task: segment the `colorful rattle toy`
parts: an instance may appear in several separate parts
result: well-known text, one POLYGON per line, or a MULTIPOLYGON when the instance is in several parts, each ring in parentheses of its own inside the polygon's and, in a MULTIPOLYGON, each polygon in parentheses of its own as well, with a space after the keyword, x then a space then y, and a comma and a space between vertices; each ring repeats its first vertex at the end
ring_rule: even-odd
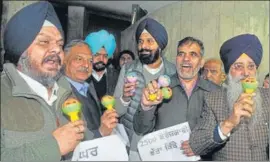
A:
MULTIPOLYGON (((172 95, 172 91, 170 87, 167 87, 170 85, 171 81, 169 76, 165 75, 160 75, 158 79, 158 85, 160 89, 161 87, 161 91, 164 99, 170 99, 172 95)), ((157 95, 155 92, 154 94, 150 94, 149 96, 149 100, 154 101, 156 100, 157 96, 157 95)))
POLYGON ((102 97, 101 102, 104 107, 108 110, 112 110, 114 108, 115 104, 115 98, 114 97, 109 95, 106 95, 102 97))
POLYGON ((68 99, 63 103, 62 108, 62 112, 68 116, 70 117, 70 121, 73 122, 79 120, 79 114, 81 111, 81 104, 77 99, 73 98, 70 98, 68 99))
POLYGON ((126 80, 130 83, 133 83, 137 81, 137 76, 136 72, 128 72, 126 76, 126 80))
POLYGON ((163 87, 162 90, 162 94, 164 99, 170 99, 172 96, 172 89, 169 87, 163 87))
POLYGON ((249 77, 242 81, 242 86, 244 90, 245 93, 249 93, 250 94, 256 91, 256 90, 258 86, 258 80, 257 82, 256 78, 252 77, 249 77))
POLYGON ((170 76, 165 75, 161 75, 158 79, 158 83, 159 87, 168 87, 170 85, 171 81, 169 77, 170 76))

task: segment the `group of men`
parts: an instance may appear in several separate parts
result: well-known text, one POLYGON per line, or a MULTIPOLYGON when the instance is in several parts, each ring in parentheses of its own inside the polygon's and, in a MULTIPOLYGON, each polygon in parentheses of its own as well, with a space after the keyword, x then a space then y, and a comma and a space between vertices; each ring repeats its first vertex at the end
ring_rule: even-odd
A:
POLYGON ((168 35, 165 27, 155 20, 150 18, 146 18, 140 22, 136 30, 136 39, 139 58, 135 58, 133 53, 126 51, 121 52, 119 62, 121 67, 117 70, 107 66, 108 59, 112 57, 116 47, 115 39, 113 35, 104 30, 91 33, 83 40, 73 40, 64 46, 64 34, 59 20, 51 4, 45 1, 40 1, 25 7, 16 13, 7 24, 4 34, 4 40, 5 58, 11 63, 5 63, 1 78, 1 160, 22 161, 34 161, 45 160, 49 161, 70 160, 73 151, 80 142, 110 135, 118 123, 123 123, 131 144, 128 151, 132 160, 139 160, 137 145, 138 140, 146 134, 187 121, 192 131, 190 139, 181 143, 181 148, 186 156, 200 155, 202 159, 219 160, 268 160, 269 142, 269 89, 258 88, 256 92, 249 94, 243 92, 241 81, 249 77, 257 77, 257 69, 261 62, 263 51, 261 43, 255 35, 249 34, 238 35, 224 42, 220 49, 221 60, 212 59, 204 63, 204 46, 202 41, 193 37, 186 37, 178 42, 175 64, 168 61, 163 52, 168 42, 168 35), (72 122, 61 111, 63 103, 69 98, 77 98, 82 104, 82 115, 80 120, 72 122), (173 94, 170 100, 163 102, 163 96, 156 80, 159 76, 164 74, 168 75, 171 80, 170 86, 173 94), (116 100, 114 110, 106 110, 101 104, 100 100, 105 95, 113 95, 116 100), (126 74, 131 71, 136 73, 137 81, 133 83, 126 81, 126 74), (150 100, 150 95, 157 93, 157 100, 150 100))

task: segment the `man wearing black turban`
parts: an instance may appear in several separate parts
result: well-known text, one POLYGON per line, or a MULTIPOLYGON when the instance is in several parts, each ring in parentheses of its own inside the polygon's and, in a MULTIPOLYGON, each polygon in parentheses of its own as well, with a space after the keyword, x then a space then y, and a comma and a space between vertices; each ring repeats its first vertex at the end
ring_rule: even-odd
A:
MULTIPOLYGON (((115 107, 119 115, 122 116, 121 121, 120 121, 125 127, 130 140, 134 144, 134 151, 138 143, 132 141, 133 132, 133 116, 140 103, 142 92, 143 87, 151 81, 158 78, 160 75, 164 74, 171 75, 176 73, 175 65, 168 61, 163 57, 162 52, 165 48, 168 42, 168 37, 167 32, 164 26, 155 20, 151 18, 146 18, 140 22, 137 28, 135 37, 137 42, 138 46, 139 59, 134 60, 131 64, 126 64, 122 67, 115 90, 114 95, 116 99, 116 105, 115 107), (126 74, 131 71, 136 72, 137 78, 137 83, 129 83, 125 81, 126 74)), ((129 153, 132 154, 132 152, 129 153)))
POLYGON ((4 41, 5 57, 11 62, 5 64, 1 77, 1 160, 6 161, 60 161, 62 156, 71 152, 84 137, 85 126, 82 120, 71 123, 61 114, 61 108, 64 100, 71 95, 71 89, 64 89, 61 85, 56 82, 60 75, 59 72, 63 62, 64 54, 62 47, 64 42, 62 28, 57 16, 52 5, 45 1, 40 1, 25 7, 19 11, 11 18, 6 27, 4 33, 4 41))
POLYGON ((220 160, 229 161, 268 161, 269 133, 269 90, 261 88, 258 88, 258 82, 256 81, 257 69, 259 67, 262 57, 263 52, 261 43, 256 35, 249 34, 243 34, 234 37, 224 42, 220 49, 220 55, 223 62, 225 71, 228 75, 225 86, 219 91, 211 93, 205 96, 205 104, 202 114, 202 119, 192 132, 190 138, 190 145, 193 152, 198 155, 203 155, 207 153, 212 153, 212 157, 214 161, 220 160))

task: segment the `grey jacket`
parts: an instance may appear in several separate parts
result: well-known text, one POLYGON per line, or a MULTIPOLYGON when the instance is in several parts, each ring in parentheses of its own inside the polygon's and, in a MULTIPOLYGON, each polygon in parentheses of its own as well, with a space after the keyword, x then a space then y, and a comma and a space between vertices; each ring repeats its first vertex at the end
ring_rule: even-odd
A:
POLYGON ((114 95, 116 85, 118 80, 119 72, 118 70, 114 69, 114 67, 110 66, 108 67, 107 68, 107 72, 106 76, 107 75, 106 79, 108 80, 106 80, 107 86, 107 94, 110 95, 114 95))
MULTIPOLYGON (((57 127, 57 118, 58 116, 60 126, 65 124, 69 121, 62 114, 60 109, 63 102, 72 94, 71 90, 65 89, 59 85, 57 102, 55 102, 53 106, 49 106, 46 102, 33 91, 19 74, 13 64, 9 63, 4 65, 3 71, 1 74, 1 161, 59 161, 61 157, 57 141, 52 135, 52 133, 57 127)), ((87 140, 93 138, 93 135, 90 131, 86 136, 87 140)))
POLYGON ((183 87, 181 86, 177 73, 171 77, 171 83, 170 87, 172 88, 173 96, 169 101, 165 101, 160 104, 152 109, 147 111, 145 111, 140 107, 136 112, 134 116, 134 128, 135 132, 139 135, 144 135, 151 132, 172 126, 178 124, 188 121, 191 131, 197 123, 199 118, 202 111, 204 95, 209 92, 219 89, 220 87, 208 81, 199 78, 193 90, 192 95, 188 98, 183 87))
MULTIPOLYGON (((131 64, 124 65, 122 68, 119 76, 118 81, 114 95, 116 99, 116 105, 115 107, 120 117, 121 116, 122 116, 120 122, 124 125, 130 140, 131 140, 133 132, 134 132, 133 127, 133 117, 136 111, 140 104, 141 94, 142 96, 142 91, 145 86, 146 85, 144 76, 142 74, 143 66, 139 59, 134 60, 131 64), (122 96, 125 74, 130 71, 134 71, 137 72, 137 80, 140 84, 136 86, 135 95, 131 98, 131 102, 128 106, 124 106, 120 100, 121 95, 122 96)), ((164 70, 164 74, 168 75, 172 75, 176 73, 176 70, 175 65, 170 62, 164 58, 163 57, 164 70)))
POLYGON ((214 131, 217 125, 221 122, 228 118, 231 113, 228 106, 226 94, 227 90, 223 88, 219 91, 210 93, 205 96, 205 103, 203 108, 202 117, 199 122, 193 130, 190 137, 190 145, 192 149, 195 154, 200 155, 206 154, 213 151, 213 155, 212 156, 213 160, 236 161, 269 161, 267 148, 269 144, 269 120, 270 114, 269 107, 270 103, 269 94, 269 89, 259 88, 258 93, 260 93, 262 98, 262 106, 261 110, 262 116, 258 120, 256 124, 253 129, 249 129, 247 119, 246 121, 244 117, 241 121, 237 129, 234 129, 231 133, 230 137, 226 140, 220 141, 215 140, 214 135, 214 131))

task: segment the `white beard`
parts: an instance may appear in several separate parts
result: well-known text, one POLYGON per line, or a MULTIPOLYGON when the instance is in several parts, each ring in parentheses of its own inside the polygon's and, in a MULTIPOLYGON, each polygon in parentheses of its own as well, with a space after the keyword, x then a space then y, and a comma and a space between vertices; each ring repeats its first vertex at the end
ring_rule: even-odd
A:
MULTIPOLYGON (((230 114, 232 113, 234 104, 242 93, 243 93, 243 90, 241 82, 242 77, 238 78, 231 78, 233 77, 229 74, 228 73, 228 77, 224 86, 227 88, 227 102, 229 106, 230 114)), ((257 89, 256 94, 256 95, 254 98, 254 103, 255 101, 254 107, 253 107, 255 111, 254 112, 250 119, 247 119, 249 128, 252 129, 254 128, 256 123, 261 119, 262 115, 262 100, 260 92, 257 89)))

